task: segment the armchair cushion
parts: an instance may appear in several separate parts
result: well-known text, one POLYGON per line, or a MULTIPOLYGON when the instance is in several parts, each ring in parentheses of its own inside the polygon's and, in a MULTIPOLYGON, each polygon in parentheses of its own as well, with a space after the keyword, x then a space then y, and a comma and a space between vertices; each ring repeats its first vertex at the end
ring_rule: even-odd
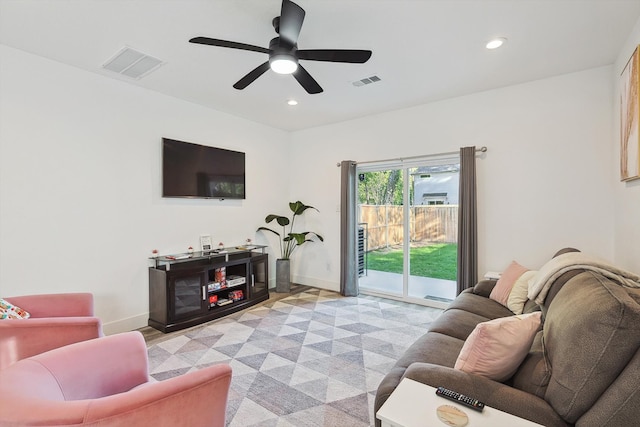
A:
POLYGON ((89 425, 112 426, 144 425, 165 426, 185 425, 194 426, 224 426, 226 406, 231 378, 231 367, 225 364, 214 365, 160 382, 149 382, 146 344, 140 332, 129 332, 73 344, 22 360, 0 371, 0 425, 89 425))

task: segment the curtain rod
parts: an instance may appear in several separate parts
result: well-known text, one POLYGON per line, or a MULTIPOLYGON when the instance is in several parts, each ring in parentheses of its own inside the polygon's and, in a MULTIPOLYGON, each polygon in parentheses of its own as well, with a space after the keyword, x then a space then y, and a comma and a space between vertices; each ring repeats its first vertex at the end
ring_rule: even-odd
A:
MULTIPOLYGON (((415 156, 400 158, 395 158, 382 160, 355 162, 355 164, 359 165, 373 163, 377 163, 395 161, 401 161, 420 159, 425 158, 437 157, 451 155, 455 155, 459 154, 459 151, 454 151, 450 152, 446 152, 434 154, 427 155, 415 156)), ((485 146, 475 149, 476 153, 481 152, 485 152, 489 149, 485 146)), ((341 163, 339 161, 336 166, 340 167, 341 163)))

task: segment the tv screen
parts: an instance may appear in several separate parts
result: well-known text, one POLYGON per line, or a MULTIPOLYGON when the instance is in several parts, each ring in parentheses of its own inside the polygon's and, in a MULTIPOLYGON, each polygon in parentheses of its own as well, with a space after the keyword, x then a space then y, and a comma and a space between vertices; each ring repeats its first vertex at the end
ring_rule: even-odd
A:
POLYGON ((245 153, 175 140, 163 138, 163 197, 213 198, 222 199, 245 199, 245 153))

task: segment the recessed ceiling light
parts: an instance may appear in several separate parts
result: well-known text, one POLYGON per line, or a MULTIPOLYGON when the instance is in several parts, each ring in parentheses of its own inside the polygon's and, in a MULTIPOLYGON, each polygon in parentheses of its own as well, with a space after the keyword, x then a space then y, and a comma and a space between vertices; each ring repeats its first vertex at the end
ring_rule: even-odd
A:
POLYGON ((506 43, 507 39, 502 37, 498 37, 491 40, 486 44, 486 48, 489 49, 496 49, 502 46, 506 43))
POLYGON ((287 104, 291 106, 294 106, 298 104, 297 100, 291 99, 287 101, 287 104))

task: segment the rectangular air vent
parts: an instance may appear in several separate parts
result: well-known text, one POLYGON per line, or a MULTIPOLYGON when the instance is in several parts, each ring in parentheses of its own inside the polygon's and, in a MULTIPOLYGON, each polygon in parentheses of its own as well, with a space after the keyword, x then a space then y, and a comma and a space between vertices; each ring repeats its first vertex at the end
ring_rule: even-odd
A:
POLYGON ((366 85, 377 82, 381 80, 379 77, 374 75, 375 76, 373 76, 356 81, 352 82, 354 86, 358 87, 366 85))
POLYGON ((138 79, 148 74, 163 64, 162 61, 154 57, 142 53, 128 47, 124 47, 104 64, 102 67, 107 70, 121 74, 131 78, 138 79))

